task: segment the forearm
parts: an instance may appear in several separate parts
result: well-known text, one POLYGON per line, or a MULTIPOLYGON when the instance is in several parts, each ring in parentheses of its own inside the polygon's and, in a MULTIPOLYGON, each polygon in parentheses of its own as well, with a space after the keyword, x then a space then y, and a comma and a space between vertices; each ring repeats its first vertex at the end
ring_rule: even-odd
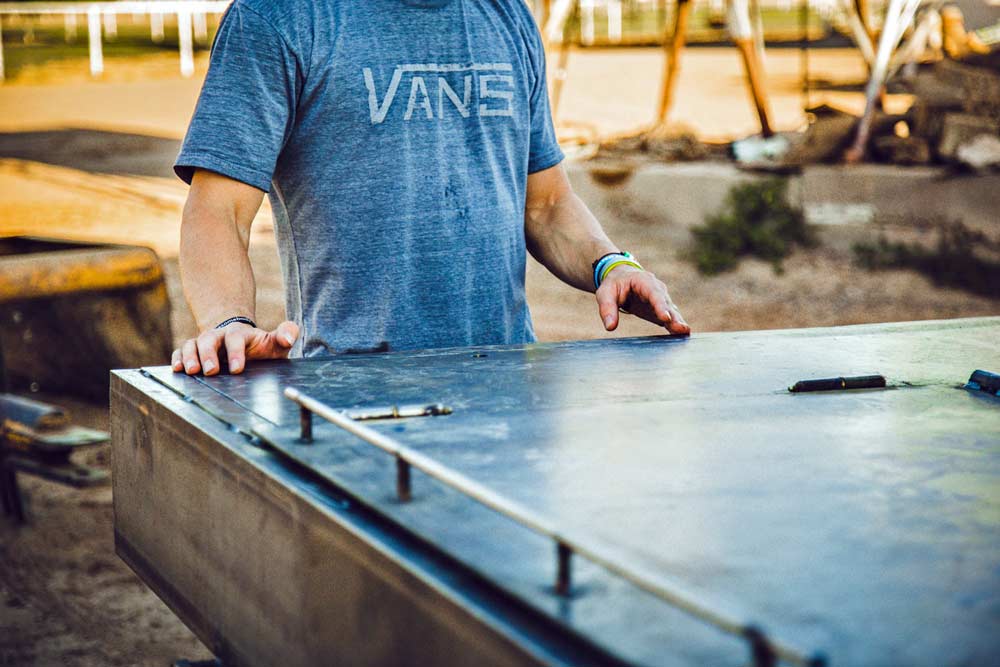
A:
POLYGON ((601 256, 619 250, 608 237, 597 220, 580 198, 571 191, 560 193, 555 199, 526 208, 526 235, 529 252, 551 272, 565 282, 581 290, 594 292, 592 268, 593 261, 601 256))
POLYGON ((210 196, 217 193, 200 191, 194 186, 184 211, 181 229, 180 258, 181 279, 189 306, 201 331, 212 328, 225 319, 239 315, 253 319, 255 315, 255 281, 248 254, 250 224, 246 216, 252 219, 254 211, 245 211, 225 198, 210 196))

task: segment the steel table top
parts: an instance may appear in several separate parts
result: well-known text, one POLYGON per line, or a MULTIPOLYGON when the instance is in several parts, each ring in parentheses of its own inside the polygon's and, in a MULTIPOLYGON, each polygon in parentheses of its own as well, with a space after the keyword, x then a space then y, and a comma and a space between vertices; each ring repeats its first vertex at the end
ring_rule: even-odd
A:
POLYGON ((364 423, 542 515, 566 531, 605 545, 625 567, 658 580, 724 615, 758 626, 770 637, 837 665, 985 665, 1000 650, 1000 399, 960 388, 976 368, 1000 371, 1000 317, 953 321, 631 339, 332 357, 251 365, 243 376, 187 377, 160 367, 145 372, 277 452, 301 463, 366 506, 372 507, 573 632, 583 634, 629 664, 743 664, 747 658, 744 642, 694 618, 583 559, 576 559, 572 595, 559 597, 553 590, 553 543, 414 470, 412 502, 398 502, 393 457, 317 418, 312 445, 300 441, 298 407, 281 396, 289 386, 340 410, 441 402, 453 411, 449 415, 372 421, 364 423), (796 394, 786 389, 800 379, 884 373, 888 388, 796 394))

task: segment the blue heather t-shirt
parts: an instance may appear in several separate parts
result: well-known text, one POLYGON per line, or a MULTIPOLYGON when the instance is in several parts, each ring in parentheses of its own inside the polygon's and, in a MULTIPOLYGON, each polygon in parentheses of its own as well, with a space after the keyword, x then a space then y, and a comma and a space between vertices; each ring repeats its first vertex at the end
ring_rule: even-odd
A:
POLYGON ((555 140, 546 88, 544 55, 535 21, 523 0, 236 0, 223 18, 213 48, 209 71, 175 170, 188 183, 197 167, 211 170, 269 192, 285 284, 287 316, 303 328, 293 356, 386 348, 405 349, 532 342, 534 334, 525 296, 524 207, 527 175, 556 165, 564 158, 555 140))

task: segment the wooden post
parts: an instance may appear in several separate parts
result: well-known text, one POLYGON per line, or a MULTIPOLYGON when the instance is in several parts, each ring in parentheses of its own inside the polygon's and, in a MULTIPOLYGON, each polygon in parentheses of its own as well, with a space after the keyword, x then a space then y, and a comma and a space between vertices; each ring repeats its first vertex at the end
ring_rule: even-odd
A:
POLYGON ((573 8, 570 15, 562 27, 562 36, 556 69, 554 73, 551 104, 551 112, 554 120, 556 118, 559 110, 563 88, 568 75, 568 65, 570 54, 570 44, 569 25, 575 22, 574 20, 580 16, 580 0, 573 0, 573 8))
POLYGON ((158 44, 163 42, 165 38, 164 23, 164 16, 160 13, 152 13, 150 16, 150 25, 151 39, 153 42, 158 44))
POLYGON ((623 36, 623 10, 621 0, 609 0, 607 5, 608 23, 608 40, 614 43, 621 43, 623 36))
POLYGON ((733 39, 742 57, 747 77, 747 81, 755 107, 761 127, 761 133, 766 139, 774 134, 769 120, 770 113, 763 81, 760 63, 752 39, 733 39))
POLYGON ((799 14, 801 35, 800 48, 800 66, 802 105, 803 112, 811 107, 810 95, 809 64, 809 31, 810 9, 809 0, 800 0, 799 14))
POLYGON ((0 82, 3 82, 5 79, 5 70, 3 54, 3 47, 2 24, 2 16, 0 16, 0 82))
POLYGON ((69 12, 64 17, 64 38, 66 43, 73 43, 76 41, 78 33, 77 16, 75 12, 69 12))
POLYGON ((761 133, 766 139, 774 134, 770 124, 770 113, 763 76, 763 66, 754 40, 754 22, 751 16, 750 0, 729 0, 728 27, 731 38, 742 56, 748 85, 761 127, 761 133))
POLYGON ((678 0, 675 11, 672 34, 668 36, 666 28, 666 20, 664 24, 664 54, 665 60, 664 75, 657 115, 656 124, 661 126, 665 124, 672 104, 673 93, 676 86, 676 82, 680 67, 680 57, 685 44, 687 26, 692 4, 691 0, 678 0))
POLYGON ((105 36, 109 41, 115 41, 117 37, 117 13, 110 11, 103 15, 104 30, 105 36))
POLYGON ((193 16, 193 20, 194 36, 196 41, 203 44, 207 42, 208 38, 207 18, 205 12, 196 12, 193 16))
POLYGON ((581 39, 581 43, 585 45, 593 44, 596 38, 595 17, 595 0, 575 0, 580 13, 581 18, 580 23, 581 39))
POLYGON ((104 65, 102 47, 101 13, 99 8, 93 6, 88 9, 88 33, 90 64, 90 72, 92 76, 98 76, 102 74, 104 70, 104 65))
POLYGON ((186 10, 182 10, 177 13, 180 57, 180 68, 182 76, 189 77, 193 75, 194 71, 193 45, 192 38, 192 16, 190 11, 186 10))

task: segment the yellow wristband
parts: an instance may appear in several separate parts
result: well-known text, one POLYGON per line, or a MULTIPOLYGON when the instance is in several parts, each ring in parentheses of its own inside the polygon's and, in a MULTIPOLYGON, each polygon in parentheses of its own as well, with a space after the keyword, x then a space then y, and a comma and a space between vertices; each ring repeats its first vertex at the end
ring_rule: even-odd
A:
POLYGON ((622 265, 634 266, 640 270, 645 270, 637 261, 626 259, 621 259, 610 264, 604 270, 600 277, 601 282, 603 282, 607 275, 615 268, 622 265))

